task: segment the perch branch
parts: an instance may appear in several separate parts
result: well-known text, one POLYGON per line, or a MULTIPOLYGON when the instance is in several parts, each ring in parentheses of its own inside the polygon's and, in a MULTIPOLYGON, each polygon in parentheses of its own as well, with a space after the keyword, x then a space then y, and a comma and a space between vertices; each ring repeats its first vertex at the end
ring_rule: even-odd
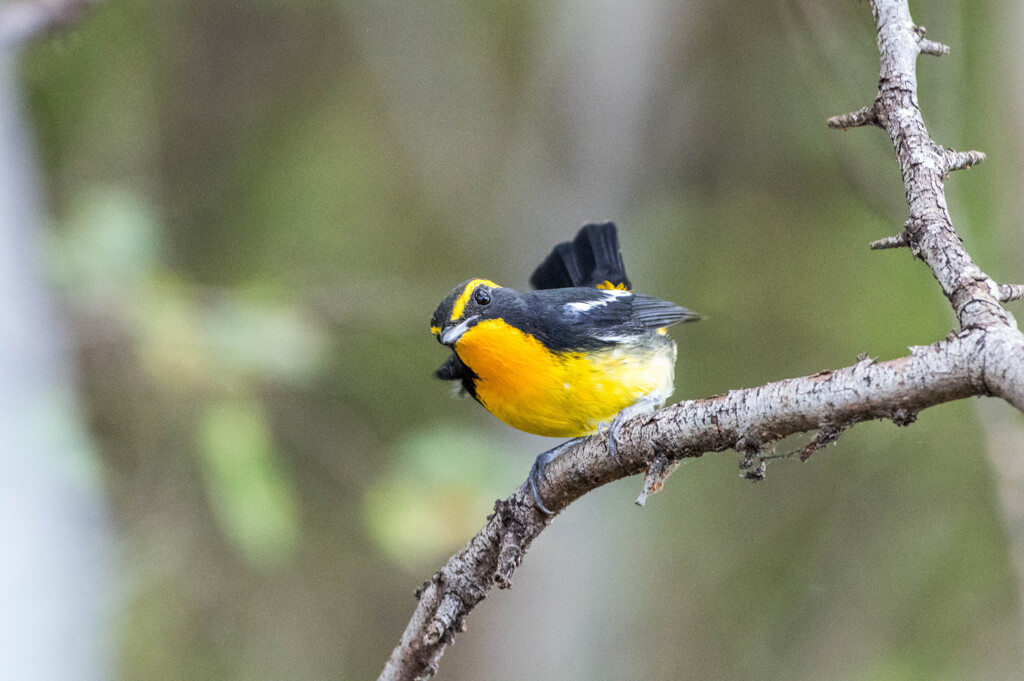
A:
MULTIPOLYGON (((1024 286, 998 286, 972 261, 953 227, 942 186, 948 171, 978 163, 984 156, 977 152, 952 152, 936 144, 927 132, 917 102, 916 61, 919 54, 947 54, 948 47, 924 38, 924 29, 914 26, 905 0, 872 0, 881 66, 879 89, 874 105, 827 121, 835 129, 877 124, 888 132, 901 168, 910 215, 903 234, 876 242, 878 249, 906 245, 928 265, 957 316, 962 330, 933 345, 912 348, 910 355, 879 363, 864 357, 852 366, 698 400, 687 401, 625 423, 618 438, 618 459, 608 457, 605 437, 595 436, 573 445, 548 465, 538 487, 547 506, 558 513, 582 495, 608 482, 647 471, 643 501, 681 459, 732 448, 743 453, 747 477, 762 478, 770 445, 794 433, 819 431, 812 444, 800 451, 803 458, 833 441, 842 430, 865 420, 888 419, 901 426, 912 423, 922 409, 971 396, 995 395, 1024 410, 1024 337, 1000 302, 1022 297, 1024 286)), ((456 633, 464 628, 466 616, 495 584, 506 589, 526 550, 552 519, 537 509, 526 482, 509 499, 497 502, 483 529, 425 585, 413 616, 380 676, 380 681, 412 680, 431 676, 456 633)))
MULTIPOLYGON (((909 356, 883 362, 862 361, 843 369, 773 383, 705 399, 687 401, 625 423, 619 436, 618 460, 608 456, 605 436, 593 436, 571 447, 549 464, 538 488, 547 506, 557 513, 588 492, 611 481, 701 454, 745 447, 744 442, 758 441, 761 447, 792 434, 822 429, 823 422, 831 424, 820 444, 824 446, 839 429, 867 420, 888 419, 904 424, 930 406, 974 395, 989 395, 985 371, 991 357, 990 331, 972 328, 931 346, 915 348, 909 356)), ((552 519, 537 509, 526 482, 511 497, 498 503, 483 529, 458 553, 453 556, 422 592, 415 613, 380 677, 381 681, 423 678, 431 674, 468 614, 495 584, 506 589, 524 553, 552 519)))

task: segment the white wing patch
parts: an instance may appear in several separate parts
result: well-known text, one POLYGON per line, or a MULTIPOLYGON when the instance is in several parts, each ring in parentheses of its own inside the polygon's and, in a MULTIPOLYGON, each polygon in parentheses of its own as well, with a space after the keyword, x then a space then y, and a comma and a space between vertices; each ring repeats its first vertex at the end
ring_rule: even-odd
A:
POLYGON ((565 306, 579 312, 586 312, 590 310, 607 304, 621 297, 633 295, 630 291, 614 289, 611 289, 602 291, 603 298, 590 301, 575 302, 569 303, 565 306))
POLYGON ((579 312, 585 312, 596 307, 607 304, 607 300, 593 300, 595 301, 577 302, 568 303, 567 307, 579 312))

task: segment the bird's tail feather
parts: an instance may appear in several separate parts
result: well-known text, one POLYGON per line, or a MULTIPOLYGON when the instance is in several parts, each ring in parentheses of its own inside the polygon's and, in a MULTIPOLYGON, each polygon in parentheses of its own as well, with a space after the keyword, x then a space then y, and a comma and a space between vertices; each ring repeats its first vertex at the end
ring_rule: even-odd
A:
POLYGON ((626 275, 614 223, 588 224, 581 229, 573 241, 560 243, 534 272, 530 279, 531 285, 537 289, 576 287, 588 287, 630 289, 631 285, 626 275))

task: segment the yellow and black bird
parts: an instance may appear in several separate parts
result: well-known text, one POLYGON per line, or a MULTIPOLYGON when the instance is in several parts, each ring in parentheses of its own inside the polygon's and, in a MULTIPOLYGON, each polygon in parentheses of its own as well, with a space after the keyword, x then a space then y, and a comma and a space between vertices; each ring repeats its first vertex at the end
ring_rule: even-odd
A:
MULTIPOLYGON (((584 225, 573 241, 559 244, 529 279, 535 291, 521 292, 485 279, 472 279, 458 285, 445 297, 431 318, 431 333, 454 352, 435 373, 443 380, 461 381, 461 388, 502 421, 518 429, 543 436, 581 438, 609 425, 609 452, 616 457, 616 435, 624 419, 662 406, 673 391, 676 346, 665 327, 700 318, 690 310, 660 299, 630 292, 614 223, 584 225)), ((529 477, 538 506, 548 514, 536 491, 536 477, 571 441, 538 456, 529 477)))

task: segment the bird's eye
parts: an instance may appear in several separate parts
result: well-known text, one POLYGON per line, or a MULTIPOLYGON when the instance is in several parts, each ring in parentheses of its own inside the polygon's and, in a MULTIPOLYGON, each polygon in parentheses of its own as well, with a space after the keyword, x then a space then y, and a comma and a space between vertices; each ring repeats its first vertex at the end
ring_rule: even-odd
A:
POLYGON ((488 305, 491 301, 491 296, 490 292, 487 288, 481 287, 476 289, 473 295, 474 300, 479 306, 488 305))

